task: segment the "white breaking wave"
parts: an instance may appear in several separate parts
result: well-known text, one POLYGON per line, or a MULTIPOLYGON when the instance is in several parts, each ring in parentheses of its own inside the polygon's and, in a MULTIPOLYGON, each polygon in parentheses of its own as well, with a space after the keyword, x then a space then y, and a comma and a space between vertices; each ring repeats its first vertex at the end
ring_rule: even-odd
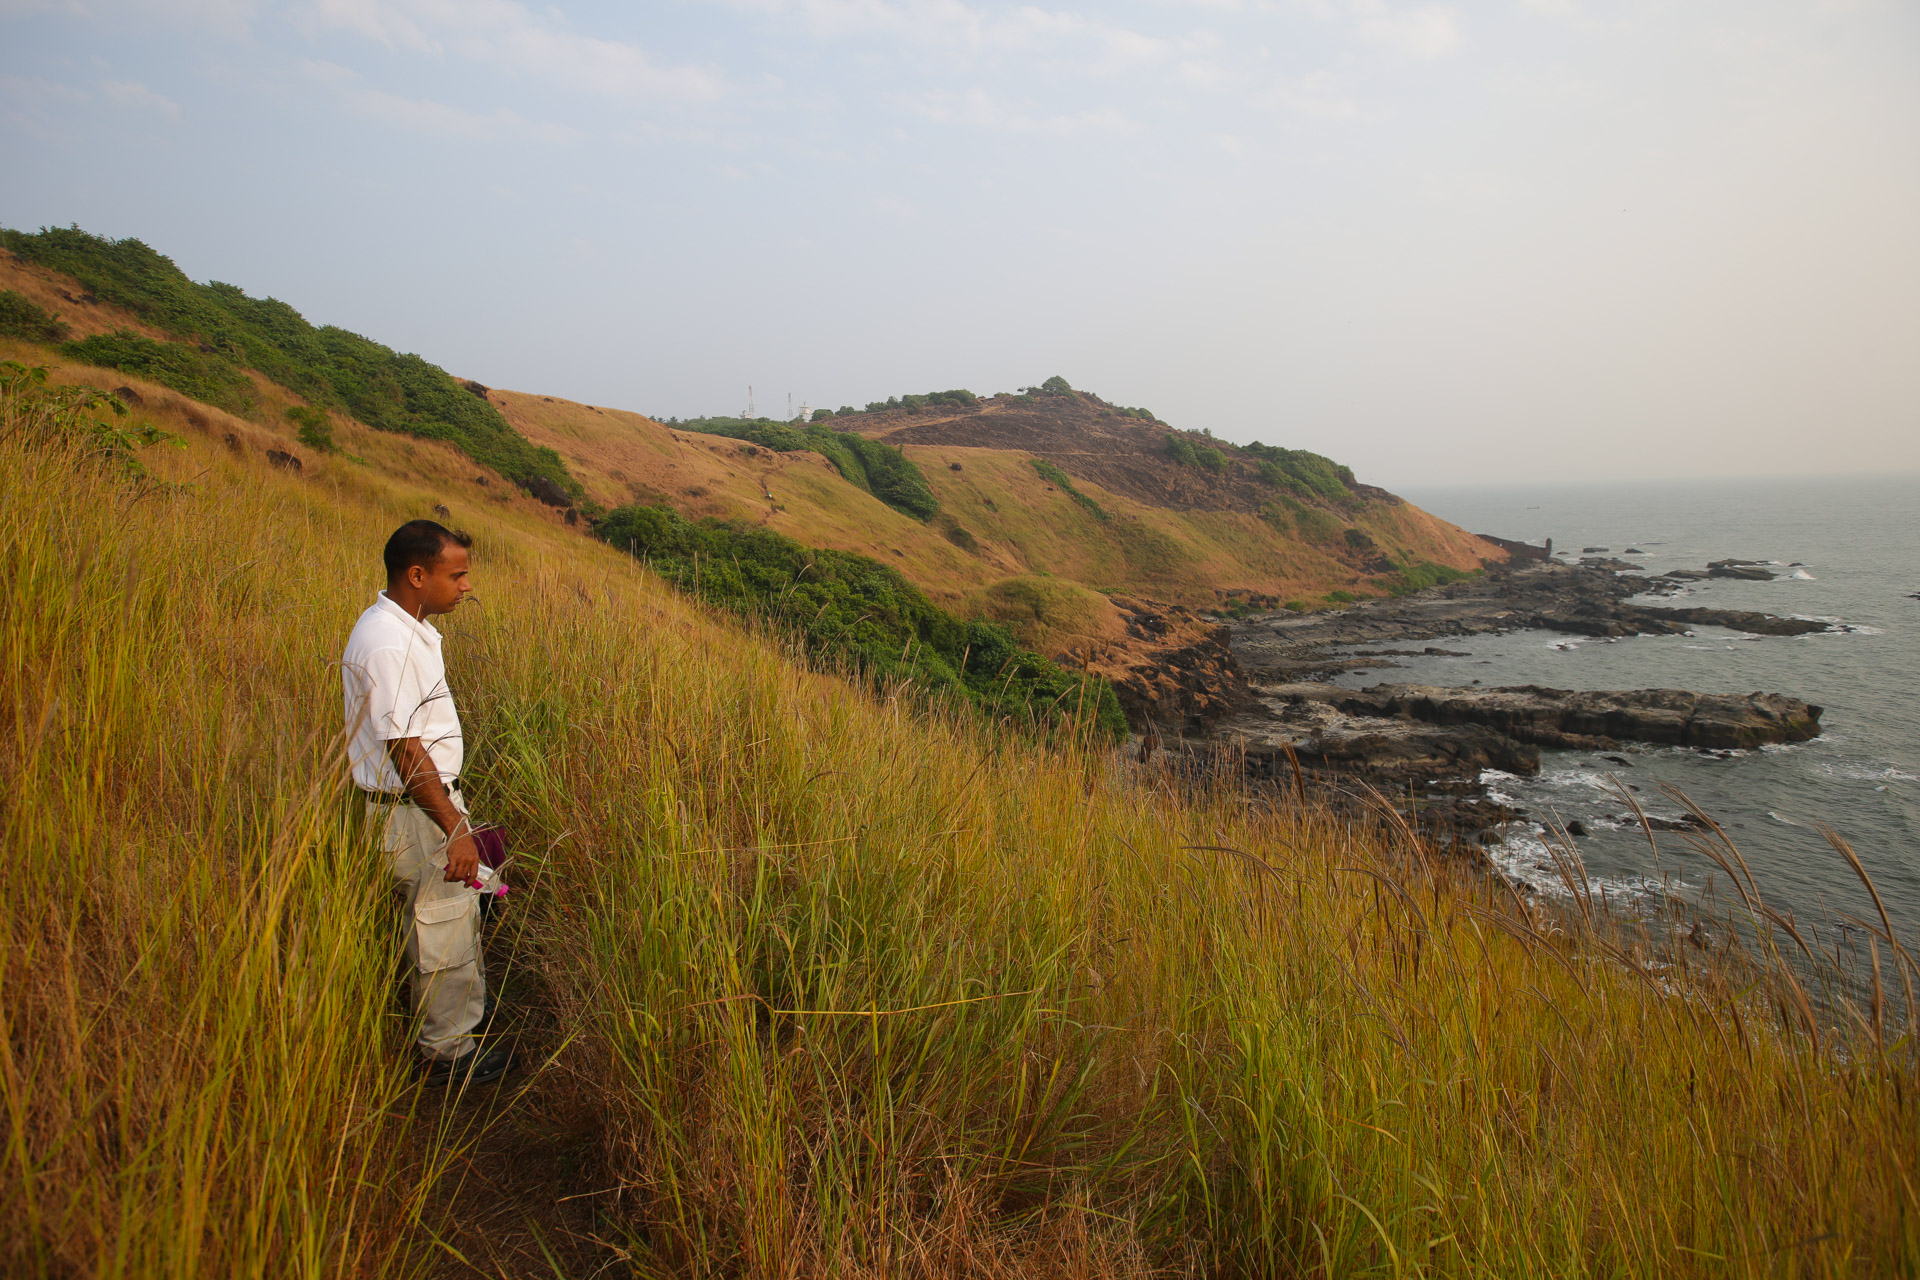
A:
POLYGON ((1883 762, 1857 763, 1826 762, 1816 767, 1818 771, 1829 776, 1865 781, 1888 782, 1920 782, 1920 776, 1903 770, 1892 764, 1883 762))

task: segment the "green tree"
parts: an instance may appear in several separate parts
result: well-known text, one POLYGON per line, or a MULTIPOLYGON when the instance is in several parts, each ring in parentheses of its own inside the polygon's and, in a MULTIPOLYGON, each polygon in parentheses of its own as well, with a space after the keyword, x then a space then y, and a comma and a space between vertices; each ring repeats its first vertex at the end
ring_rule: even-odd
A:
POLYGON ((25 295, 13 290, 0 290, 0 334, 42 344, 53 344, 66 340, 70 331, 67 325, 56 315, 47 311, 25 295))
POLYGON ((336 451, 331 420, 324 410, 306 406, 292 406, 286 412, 286 417, 297 425, 296 437, 300 443, 319 453, 331 453, 336 451))

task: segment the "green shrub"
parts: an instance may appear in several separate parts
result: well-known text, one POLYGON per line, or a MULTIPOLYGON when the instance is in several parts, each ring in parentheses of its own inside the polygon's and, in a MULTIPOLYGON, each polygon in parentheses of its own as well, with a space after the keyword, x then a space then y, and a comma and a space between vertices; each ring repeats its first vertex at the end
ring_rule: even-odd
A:
POLYGON ((1033 458, 1032 463, 1038 473, 1049 482, 1068 494, 1071 499, 1103 522, 1109 519, 1109 514, 1091 497, 1078 491, 1069 476, 1056 465, 1044 459, 1033 458))
POLYGON ((747 441, 777 452, 814 451, 826 458, 845 479, 897 510, 923 521, 929 519, 940 509, 923 472, 896 447, 849 431, 836 431, 820 424, 816 414, 816 421, 803 429, 759 419, 721 418, 690 419, 681 426, 688 431, 747 441))
POLYGON ((687 431, 746 441, 776 452, 792 452, 811 448, 811 431, 766 420, 718 417, 689 419, 676 425, 687 431))
POLYGON ((286 412, 286 417, 297 426, 296 437, 300 443, 320 453, 331 453, 336 450, 331 420, 324 410, 306 406, 292 406, 286 412))
POLYGON ((46 366, 28 367, 13 361, 0 361, 0 439, 16 440, 27 445, 72 450, 72 457, 103 466, 138 484, 142 492, 171 492, 183 487, 155 481, 136 453, 161 442, 180 443, 177 438, 144 421, 125 426, 116 420, 126 417, 129 411, 118 398, 95 387, 49 385, 46 366))
POLYGON ((1073 389, 1064 377, 1056 375, 1046 379, 1038 388, 1042 391, 1057 394, 1073 394, 1073 389))
POLYGON ((1356 527, 1348 527, 1343 532, 1344 539, 1349 548, 1362 553, 1374 550, 1376 545, 1372 537, 1363 530, 1356 527))
POLYGON ((110 334, 97 335, 63 344, 59 349, 68 357, 90 364, 122 370, 169 387, 185 395, 236 414, 249 414, 256 406, 255 387, 238 364, 222 353, 204 353, 179 343, 156 341, 123 329, 110 334))
MULTIPOLYGON (((961 388, 897 396, 890 396, 887 400, 868 402, 864 411, 871 412, 902 408, 916 410, 931 407, 951 407, 964 408, 977 405, 980 398, 969 390, 961 388)), ((848 406, 837 411, 841 415, 859 412, 848 406)))
POLYGON ((292 306, 271 298, 251 298, 233 284, 192 282, 172 261, 136 239, 110 240, 74 228, 44 229, 36 234, 0 229, 0 244, 27 260, 73 276, 93 294, 128 309, 176 340, 159 345, 146 340, 103 344, 99 352, 133 361, 118 365, 205 400, 183 382, 221 393, 211 402, 239 413, 254 410, 252 386, 238 371, 250 367, 318 405, 338 407, 374 429, 444 441, 524 487, 542 475, 576 499, 583 491, 555 450, 537 447, 516 432, 491 403, 473 394, 436 365, 339 328, 311 326, 292 306), (175 349, 166 355, 152 349, 164 345, 175 349))
POLYGON ((1185 435, 1169 431, 1163 438, 1163 449, 1167 456, 1177 464, 1182 466, 1195 465, 1215 474, 1223 472, 1226 466, 1226 458, 1222 451, 1210 445, 1197 444, 1185 435))
POLYGON ((860 471, 864 473, 865 487, 884 503, 920 520, 930 519, 938 510, 938 503, 923 473, 900 449, 887 443, 851 433, 816 432, 815 434, 833 436, 858 459, 860 471))
POLYGON ((1261 460, 1258 472, 1262 479, 1273 486, 1339 503, 1350 503, 1354 496, 1350 487, 1354 482, 1352 472, 1347 468, 1311 451, 1268 446, 1257 441, 1243 447, 1242 452, 1261 460))
POLYGON ((1432 586, 1466 580, 1477 575, 1478 571, 1470 572, 1462 571, 1428 561, 1418 561, 1410 565, 1396 566, 1399 576, 1398 580, 1388 585, 1389 594, 1395 596, 1408 595, 1432 586))
POLYGON ((833 411, 825 408, 818 408, 813 411, 809 420, 811 422, 822 422, 834 417, 833 411))
POLYGON ((971 554, 977 554, 980 549, 980 542, 971 532, 962 526, 951 515, 940 517, 939 527, 942 534, 950 542, 971 554))
POLYGON ((1283 494, 1261 508, 1260 516, 1279 533, 1295 535, 1308 542, 1328 543, 1344 539, 1346 525, 1338 516, 1315 507, 1311 507, 1289 496, 1283 494))
POLYGON ((1123 737, 1128 728, 1109 683, 1067 671, 1018 645, 1009 631, 993 623, 963 621, 939 608, 892 567, 850 552, 812 549, 770 530, 709 520, 691 523, 667 507, 633 505, 616 509, 595 525, 596 535, 641 559, 681 589, 742 615, 764 617, 798 638, 818 657, 851 664, 872 680, 911 680, 932 694, 961 697, 993 717, 1010 716, 1039 728, 1064 720, 1081 720, 1103 736, 1123 737))
POLYGON ((978 404, 978 397, 967 389, 953 389, 949 390, 904 396, 899 399, 900 406, 915 409, 926 407, 969 407, 978 404))
POLYGON ((42 344, 52 344, 64 341, 70 334, 68 326, 55 315, 47 311, 25 295, 13 290, 0 290, 0 334, 42 344))
POLYGON ((1346 604, 1354 602, 1357 598, 1354 594, 1344 590, 1336 590, 1326 593, 1325 599, 1332 603, 1346 604))

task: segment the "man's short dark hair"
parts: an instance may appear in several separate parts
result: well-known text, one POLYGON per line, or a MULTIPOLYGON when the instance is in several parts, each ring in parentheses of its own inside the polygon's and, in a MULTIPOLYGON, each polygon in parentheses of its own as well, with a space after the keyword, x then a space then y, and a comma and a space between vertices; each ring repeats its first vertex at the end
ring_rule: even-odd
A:
POLYGON ((385 545, 383 556, 389 582, 399 579, 409 568, 416 566, 431 569, 449 545, 470 549, 473 539, 468 533, 450 530, 433 520, 419 519, 402 524, 390 537, 385 545))

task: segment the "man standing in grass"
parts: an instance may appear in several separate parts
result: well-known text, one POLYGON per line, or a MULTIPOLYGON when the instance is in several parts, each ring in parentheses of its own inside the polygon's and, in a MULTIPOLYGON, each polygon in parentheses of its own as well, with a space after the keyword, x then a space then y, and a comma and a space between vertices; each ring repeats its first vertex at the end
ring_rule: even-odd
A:
POLYGON ((469 536, 428 520, 414 520, 396 529, 383 550, 388 585, 360 617, 347 643, 342 666, 350 754, 355 784, 367 794, 370 815, 384 832, 384 848, 409 913, 408 960, 419 1050, 433 1083, 480 1083, 499 1078, 512 1064, 507 1048, 484 1049, 476 1035, 486 1013, 485 981, 480 952, 479 856, 458 782, 465 752, 460 722, 445 676, 440 634, 426 618, 452 612, 469 593, 469 536))

